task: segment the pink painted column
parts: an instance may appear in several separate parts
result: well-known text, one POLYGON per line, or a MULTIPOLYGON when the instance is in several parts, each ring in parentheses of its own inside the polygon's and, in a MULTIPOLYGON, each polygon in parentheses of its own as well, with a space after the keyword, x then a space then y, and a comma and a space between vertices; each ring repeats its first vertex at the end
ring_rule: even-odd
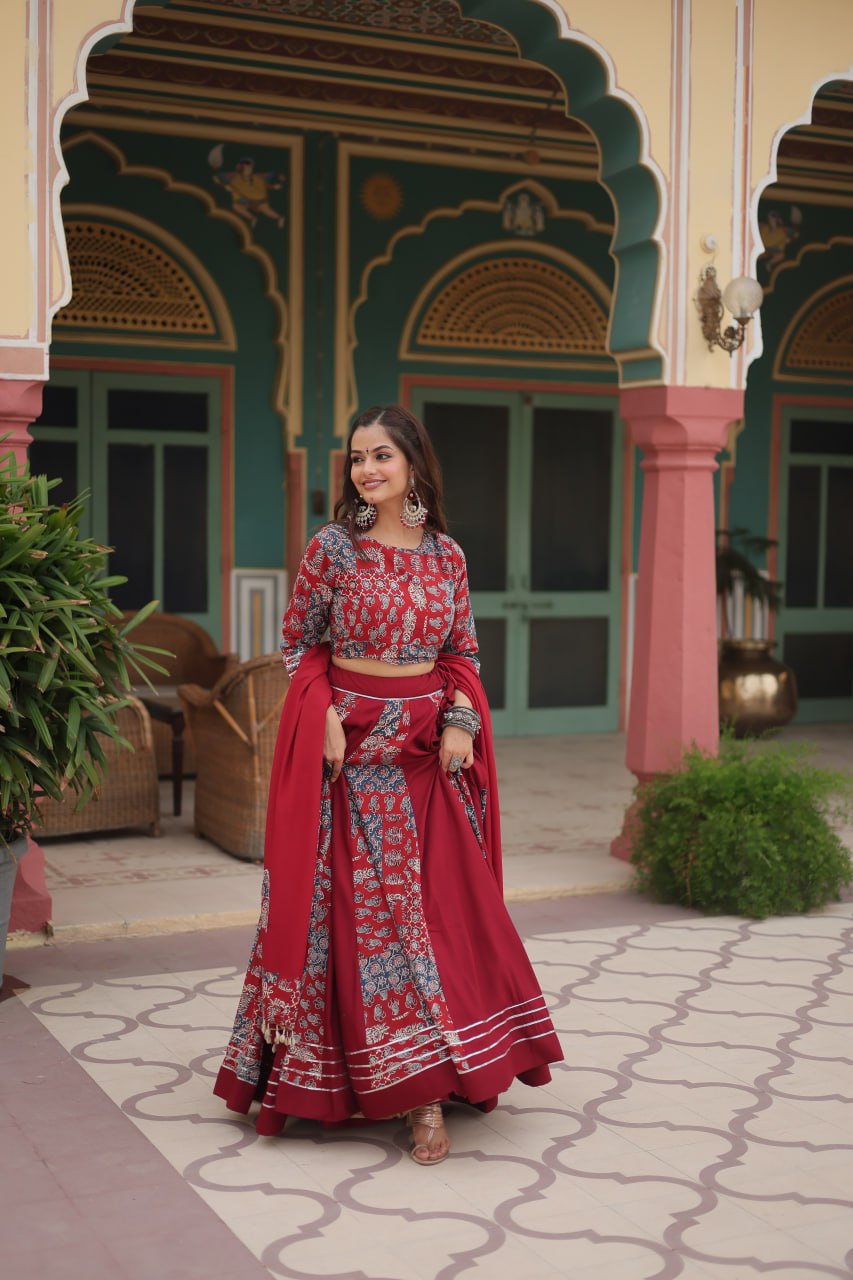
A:
MULTIPOLYGON (((623 389, 619 410, 643 456, 641 466, 645 474, 636 603, 633 666, 626 760, 640 782, 670 768, 691 741, 714 752, 719 743, 713 474, 731 422, 743 414, 743 391, 726 389, 661 386, 623 389)), ((615 857, 630 857, 630 809, 622 832, 611 847, 615 857)))
MULTIPOLYGON (((11 452, 19 464, 23 465, 31 439, 28 428, 41 412, 44 381, 13 379, 0 377, 0 457, 7 457, 11 452)), ((52 917, 52 901, 46 886, 44 856, 38 845, 30 838, 28 850, 18 865, 11 909, 10 930, 40 931, 50 924, 52 917)))

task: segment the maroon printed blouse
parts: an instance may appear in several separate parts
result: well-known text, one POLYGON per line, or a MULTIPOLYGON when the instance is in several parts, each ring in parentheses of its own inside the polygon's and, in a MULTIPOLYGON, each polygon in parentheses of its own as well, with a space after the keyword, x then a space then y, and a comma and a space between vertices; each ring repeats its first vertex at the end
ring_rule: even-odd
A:
POLYGON ((346 529, 331 523, 320 530, 310 541, 303 556, 283 622, 281 648, 288 673, 293 674, 306 650, 321 640, 328 627, 333 657, 369 658, 402 665, 434 661, 441 650, 469 658, 479 671, 478 648, 469 597, 465 556, 456 542, 446 534, 427 531, 416 549, 388 546, 363 534, 358 557, 346 529))

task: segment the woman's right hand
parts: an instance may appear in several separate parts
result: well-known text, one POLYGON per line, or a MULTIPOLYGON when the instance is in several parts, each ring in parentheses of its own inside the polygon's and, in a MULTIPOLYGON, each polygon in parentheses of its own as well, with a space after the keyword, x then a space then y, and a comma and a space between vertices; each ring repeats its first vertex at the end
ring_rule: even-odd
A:
POLYGON ((330 766, 329 781, 334 783, 340 775, 345 753, 346 741, 344 730, 334 706, 330 705, 327 710, 323 753, 325 762, 330 766))

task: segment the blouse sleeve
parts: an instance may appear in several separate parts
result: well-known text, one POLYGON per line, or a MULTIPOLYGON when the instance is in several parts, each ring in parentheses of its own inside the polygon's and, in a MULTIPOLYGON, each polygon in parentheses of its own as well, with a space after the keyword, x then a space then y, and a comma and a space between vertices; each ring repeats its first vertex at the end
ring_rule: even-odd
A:
POLYGON ((480 669, 480 662, 478 656, 478 645, 473 614, 470 602, 466 563, 461 550, 457 549, 456 575, 453 606, 453 618, 449 634, 442 647, 442 651, 456 654, 470 660, 478 674, 480 669))
POLYGON ((303 556, 283 621, 280 647, 288 674, 293 675, 306 651, 321 640, 328 626, 335 576, 334 564, 316 534, 309 543, 303 556))

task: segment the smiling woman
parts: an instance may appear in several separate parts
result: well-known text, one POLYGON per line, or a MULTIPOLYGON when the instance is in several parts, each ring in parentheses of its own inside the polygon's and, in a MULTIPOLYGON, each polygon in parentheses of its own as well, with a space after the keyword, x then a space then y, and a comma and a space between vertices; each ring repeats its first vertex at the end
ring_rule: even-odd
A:
POLYGON ((499 813, 488 706, 481 684, 464 554, 446 532, 440 473, 426 430, 409 410, 395 405, 374 407, 357 417, 350 432, 346 475, 335 522, 318 532, 306 549, 283 626, 282 651, 292 681, 282 717, 270 792, 261 919, 233 1032, 215 1088, 231 1109, 245 1112, 261 1096, 258 1132, 278 1133, 289 1114, 339 1123, 360 1112, 374 1119, 409 1112, 413 1160, 426 1166, 446 1158, 450 1145, 439 1104, 450 1097, 489 1111, 516 1077, 531 1085, 545 1085, 562 1053, 540 989, 502 900, 499 813))

